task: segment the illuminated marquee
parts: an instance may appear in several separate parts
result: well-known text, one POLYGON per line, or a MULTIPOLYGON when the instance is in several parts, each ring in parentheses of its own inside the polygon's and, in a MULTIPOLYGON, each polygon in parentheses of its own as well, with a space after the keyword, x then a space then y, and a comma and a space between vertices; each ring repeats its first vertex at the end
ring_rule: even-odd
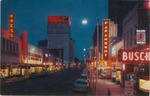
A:
POLYGON ((69 24, 70 26, 70 18, 67 16, 48 16, 48 22, 53 23, 64 23, 65 22, 69 24))
POLYGON ((109 25, 110 21, 109 19, 104 19, 103 22, 103 60, 108 60, 109 58, 108 59, 109 49, 109 27, 110 29, 109 25))
POLYGON ((136 64, 143 63, 149 63, 150 61, 150 51, 148 50, 121 50, 121 56, 122 62, 127 63, 134 63, 132 64, 138 63, 136 64))
POLYGON ((11 13, 9 16, 9 23, 10 35, 9 36, 11 39, 14 38, 14 14, 11 13))

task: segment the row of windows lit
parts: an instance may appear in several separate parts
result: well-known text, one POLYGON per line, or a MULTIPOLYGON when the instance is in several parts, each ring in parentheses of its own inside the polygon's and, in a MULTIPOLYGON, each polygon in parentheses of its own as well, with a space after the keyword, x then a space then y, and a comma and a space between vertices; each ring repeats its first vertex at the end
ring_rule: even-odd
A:
POLYGON ((18 43, 15 42, 5 38, 3 38, 1 39, 1 43, 2 47, 1 45, 1 50, 9 51, 13 52, 18 53, 18 46, 19 48, 18 43))

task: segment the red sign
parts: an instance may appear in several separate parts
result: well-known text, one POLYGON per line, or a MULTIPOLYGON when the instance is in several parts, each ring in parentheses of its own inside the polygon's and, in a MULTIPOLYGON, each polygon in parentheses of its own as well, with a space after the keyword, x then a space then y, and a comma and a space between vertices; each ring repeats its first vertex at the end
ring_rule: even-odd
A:
POLYGON ((146 42, 145 30, 136 30, 136 38, 137 44, 145 44, 146 42))
POLYGON ((125 96, 134 96, 133 92, 134 94, 134 85, 133 81, 125 81, 125 96))
POLYGON ((70 26, 70 18, 67 16, 48 16, 48 22, 53 23, 64 23, 65 22, 69 24, 70 26))
POLYGON ((110 20, 108 19, 104 19, 103 22, 103 60, 108 60, 109 58, 109 54, 108 56, 109 52, 109 24, 110 20))
POLYGON ((10 34, 9 36, 11 39, 14 38, 14 14, 11 13, 9 16, 9 22, 10 34))
POLYGON ((150 51, 148 50, 121 50, 121 56, 122 62, 127 63, 127 64, 130 63, 135 63, 133 64, 138 63, 149 63, 150 61, 150 51))

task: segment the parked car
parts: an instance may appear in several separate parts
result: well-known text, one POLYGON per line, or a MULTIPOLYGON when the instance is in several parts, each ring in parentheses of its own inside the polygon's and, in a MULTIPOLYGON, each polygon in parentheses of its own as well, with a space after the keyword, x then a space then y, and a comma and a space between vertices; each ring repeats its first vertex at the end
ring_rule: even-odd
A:
POLYGON ((87 79, 82 79, 80 78, 76 80, 73 86, 73 90, 75 91, 84 92, 88 92, 89 90, 89 85, 87 81, 85 80, 87 79))

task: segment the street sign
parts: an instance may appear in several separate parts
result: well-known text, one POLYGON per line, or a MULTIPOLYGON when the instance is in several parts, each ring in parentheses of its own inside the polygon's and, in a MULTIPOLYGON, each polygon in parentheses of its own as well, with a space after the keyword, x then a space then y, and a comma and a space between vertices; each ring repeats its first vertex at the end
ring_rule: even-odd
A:
POLYGON ((125 96, 134 96, 133 92, 134 94, 134 85, 133 81, 125 81, 125 96))

